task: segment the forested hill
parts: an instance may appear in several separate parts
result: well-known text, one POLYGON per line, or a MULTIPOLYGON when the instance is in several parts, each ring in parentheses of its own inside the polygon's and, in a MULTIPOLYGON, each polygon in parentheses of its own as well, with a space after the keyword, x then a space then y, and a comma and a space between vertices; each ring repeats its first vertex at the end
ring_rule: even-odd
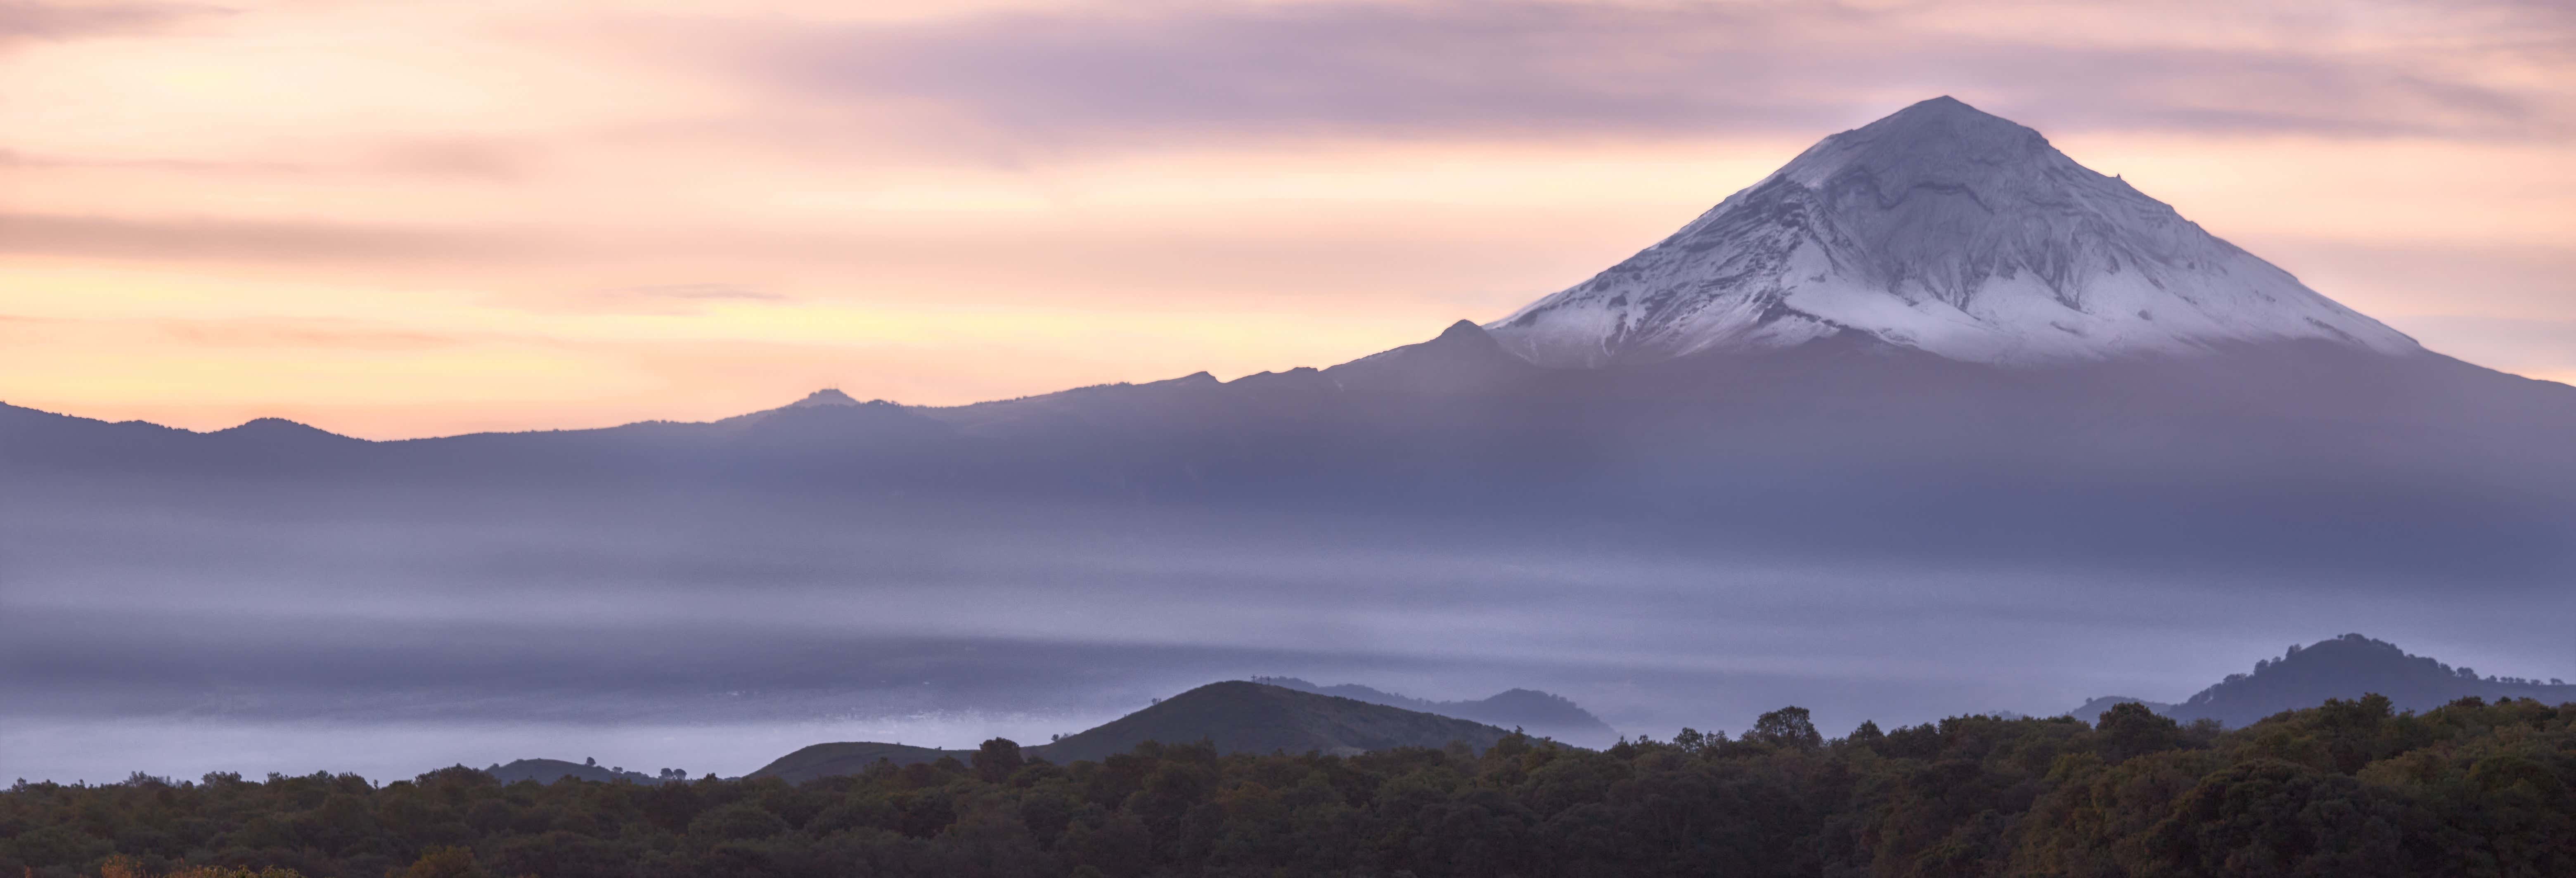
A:
POLYGON ((1253 677, 1253 682, 1463 719, 1503 728, 1519 728, 1534 736, 1549 737, 1583 746, 1608 746, 1617 736, 1616 730, 1568 698, 1536 690, 1516 688, 1479 700, 1437 701, 1406 696, 1356 684, 1320 685, 1294 677, 1253 677))
POLYGON ((1439 747, 1455 742, 1480 750, 1491 746, 1507 734, 1504 730, 1465 720, 1246 681, 1226 681, 1196 688, 1119 719, 1035 749, 1053 760, 1103 759, 1147 741, 1182 743, 1209 741, 1219 753, 1320 752, 1348 755, 1397 747, 1439 747))
POLYGON ((506 784, 462 766, 379 786, 353 775, 173 782, 141 776, 105 787, 22 783, 0 792, 0 875, 98 876, 114 856, 119 875, 160 874, 185 863, 292 869, 306 876, 436 875, 655 878, 662 876, 1365 876, 1981 876, 2308 875, 2345 877, 2576 876, 2576 705, 2465 702, 2405 715, 2380 698, 2298 711, 2231 733, 2181 725, 2137 707, 2116 708, 2096 727, 2077 720, 1971 717, 1827 740, 1794 708, 1766 715, 1742 738, 1692 733, 1587 752, 1509 736, 1486 750, 1403 748, 1354 756, 1219 754, 1211 747, 1149 745, 1099 761, 1051 764, 997 740, 969 760, 873 768, 798 785, 774 778, 651 785, 581 781, 506 784))
POLYGON ((858 774, 875 766, 881 762, 896 766, 935 762, 944 758, 967 758, 970 752, 879 742, 831 742, 806 746, 777 759, 748 775, 754 778, 781 778, 795 783, 830 776, 858 774))
MULTIPOLYGON (((2185 722, 2209 718, 2229 727, 2245 726, 2282 711, 2316 706, 2331 698, 2355 699, 2372 692, 2383 696, 2398 710, 2427 710, 2461 698, 2527 698, 2554 704, 2576 700, 2576 687, 2558 679, 2537 679, 2479 674, 2471 667, 2454 667, 2429 657, 2410 655, 2395 645, 2355 633, 2303 647, 2292 645, 2282 658, 2258 661, 2250 673, 2233 674, 2176 705, 2142 701, 2157 712, 2185 722)), ((2074 714, 2088 720, 2114 703, 2138 699, 2104 698, 2090 701, 2074 714)))
POLYGON ((494 765, 484 770, 504 783, 526 780, 549 783, 566 778, 590 781, 617 781, 637 783, 662 783, 687 780, 687 772, 665 768, 652 775, 627 770, 622 767, 603 767, 588 759, 581 763, 551 759, 537 758, 516 760, 505 765, 494 765))
MULTIPOLYGON (((1505 730, 1465 720, 1247 681, 1227 681, 1197 687, 1100 726, 1025 750, 1028 755, 1060 762, 1105 758, 1149 742, 1184 744, 1205 742, 1218 753, 1318 752, 1343 755, 1408 746, 1437 748, 1456 743, 1480 750, 1504 738, 1505 730)), ((799 782, 827 776, 860 773, 883 761, 897 767, 949 758, 968 761, 979 751, 951 751, 874 742, 814 744, 776 760, 750 775, 799 782)))

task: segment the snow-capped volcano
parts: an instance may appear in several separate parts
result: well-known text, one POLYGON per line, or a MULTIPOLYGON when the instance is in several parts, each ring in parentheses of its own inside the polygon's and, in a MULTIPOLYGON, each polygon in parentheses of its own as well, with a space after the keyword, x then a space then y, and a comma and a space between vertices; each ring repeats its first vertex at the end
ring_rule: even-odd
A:
POLYGON ((1757 184, 1736 193, 1669 237, 1579 285, 1547 297, 1486 328, 1509 350, 1542 365, 1584 367, 1665 359, 1706 351, 1776 349, 1849 332, 1966 361, 2021 364, 2205 351, 2242 343, 2314 339, 2391 354, 2419 352, 2413 339, 2304 287, 2295 277, 2203 230, 2120 179, 2092 172, 2056 150, 2037 132, 1944 96, 1919 103, 1858 129, 1829 136, 1757 184))

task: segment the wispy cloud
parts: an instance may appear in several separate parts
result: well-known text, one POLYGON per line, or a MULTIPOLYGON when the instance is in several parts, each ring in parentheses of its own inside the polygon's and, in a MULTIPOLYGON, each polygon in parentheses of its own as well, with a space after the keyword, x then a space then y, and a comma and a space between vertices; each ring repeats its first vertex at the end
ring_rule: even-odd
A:
POLYGON ((229 13, 222 7, 191 4, 149 3, 62 4, 17 0, 0 0, 0 49, 19 41, 56 40, 153 32, 186 19, 229 13))
POLYGON ((524 145, 466 138, 405 139, 354 149, 351 155, 334 158, 305 157, 294 160, 270 160, 72 155, 0 149, 0 169, 95 169, 166 172, 217 176, 236 175, 267 176, 328 174, 351 178, 367 175, 407 176, 513 182, 526 178, 536 165, 538 149, 524 145))
POLYGON ((525 235, 496 230, 465 231, 340 223, 176 218, 127 218, 48 214, 0 213, 0 254, 71 255, 143 259, 303 261, 315 262, 455 258, 494 259, 526 255, 541 248, 525 235))
MULTIPOLYGON (((2181 33, 2130 33, 2112 38, 2004 27, 1990 34, 1941 22, 1944 15, 1971 24, 1992 5, 1942 2, 1880 11, 1820 4, 1754 4, 1660 8, 1536 2, 1151 7, 1147 10, 1022 12, 904 24, 782 30, 750 39, 744 62, 768 80, 810 96, 977 126, 1012 139, 1070 146, 1306 133, 1429 136, 1585 137, 1831 130, 1866 120, 1910 101, 1949 92, 2026 122, 2049 127, 2514 138, 2554 137, 2571 129, 2564 97, 2476 78, 2427 49, 2331 36, 2296 41, 2285 23, 2224 44, 2181 33)), ((2523 36, 2570 31, 2566 16, 2495 3, 2486 17, 2513 22, 2523 36)))
POLYGON ((2576 5, 2546 0, 2144 0, 2116 5, 2080 0, 1053 0, 864 4, 657 2, 387 4, 262 0, 0 0, 0 312, 66 317, 349 316, 380 326, 523 336, 390 354, 318 347, 333 369, 284 368, 243 330, 82 327, 0 321, 0 383, 9 395, 212 425, 283 399, 338 430, 382 436, 724 414, 835 382, 911 402, 963 402, 1097 382, 1338 362, 1508 310, 1628 254, 1826 135, 1944 92, 2033 127, 2351 305, 2482 364, 2546 363, 2547 340, 2415 326, 2417 314, 2569 319, 2564 218, 2576 199, 2576 5), (2470 246, 2529 248, 2542 256, 2505 258, 2470 246))
POLYGON ((789 296, 739 285, 719 283, 687 283, 632 286, 602 291, 603 295, 619 298, 644 299, 663 299, 689 301, 738 301, 781 302, 793 300, 789 296))
POLYGON ((314 166, 289 162, 211 160, 179 158, 114 158, 34 153, 0 148, 0 169, 13 168, 41 170, 64 169, 110 169, 222 174, 301 174, 317 170, 314 166))
POLYGON ((376 169, 393 173, 480 179, 498 182, 518 180, 528 174, 535 160, 532 149, 514 144, 472 139, 430 139, 396 143, 381 151, 376 169))
POLYGON ((433 331, 352 319, 317 317, 265 316, 184 318, 80 317, 45 316, 0 313, 0 333, 21 331, 89 339, 141 335, 151 337, 156 344, 214 348, 393 350, 416 350, 501 341, 527 343, 542 339, 494 332, 433 331))
POLYGON ((785 305, 803 301, 797 297, 744 284, 716 282, 691 282, 620 286, 549 296, 517 296, 495 304, 527 311, 605 314, 684 315, 700 313, 718 304, 756 305, 785 305))
POLYGON ((234 319, 168 319, 152 321, 166 338, 183 343, 211 347, 405 349, 454 346, 469 340, 452 334, 366 325, 342 320, 265 318, 238 318, 234 319))

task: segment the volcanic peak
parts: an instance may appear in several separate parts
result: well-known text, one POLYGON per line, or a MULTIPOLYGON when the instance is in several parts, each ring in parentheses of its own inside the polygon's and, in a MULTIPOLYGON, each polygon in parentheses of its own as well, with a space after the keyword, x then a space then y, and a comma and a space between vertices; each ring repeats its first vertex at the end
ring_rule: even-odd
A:
POLYGON ((1827 137, 1769 176, 1729 197, 1674 234, 1594 277, 1486 326, 1506 349, 1539 365, 1594 367, 1717 352, 1763 351, 1852 335, 1961 360, 2017 365, 2148 355, 2190 355, 2248 344, 2317 340, 2399 355, 2421 351, 2411 339, 2309 290, 2289 274, 2212 235, 2121 180, 2086 169, 2055 149, 2038 132, 1945 97, 1922 102, 1866 126, 1827 137))

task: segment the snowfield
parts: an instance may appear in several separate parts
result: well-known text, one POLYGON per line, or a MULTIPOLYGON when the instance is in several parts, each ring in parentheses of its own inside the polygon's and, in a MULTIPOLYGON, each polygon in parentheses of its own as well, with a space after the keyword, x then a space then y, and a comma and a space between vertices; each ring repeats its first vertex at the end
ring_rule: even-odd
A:
POLYGON ((2088 170, 2052 147, 2040 133, 1945 97, 1922 102, 1862 128, 1830 136, 1763 180, 1732 196, 1664 240, 1590 279, 1485 326, 1507 349, 1542 366, 1581 367, 1652 361, 1711 351, 1778 349, 1849 332, 1963 361, 2019 365, 2144 355, 2184 355, 2245 343, 2322 339, 2398 356, 2422 351, 2413 339, 2304 287, 2294 276, 2214 236, 2119 179, 2088 170))

